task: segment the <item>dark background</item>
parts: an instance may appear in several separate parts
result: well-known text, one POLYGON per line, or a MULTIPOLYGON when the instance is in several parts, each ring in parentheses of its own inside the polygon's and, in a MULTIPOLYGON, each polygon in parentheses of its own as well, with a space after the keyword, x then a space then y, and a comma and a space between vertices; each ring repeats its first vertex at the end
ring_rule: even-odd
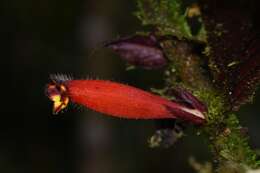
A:
MULTIPOLYGON (((141 25, 132 14, 136 9, 135 1, 109 0, 17 0, 1 1, 1 21, 0 34, 2 51, 1 55, 2 69, 7 68, 11 59, 11 68, 3 73, 2 86, 10 89, 9 83, 5 82, 5 76, 11 76, 11 91, 1 90, 3 94, 9 96, 4 101, 1 111, 0 142, 0 173, 7 173, 21 172, 54 173, 78 172, 87 173, 115 173, 119 172, 130 173, 155 173, 164 171, 171 172, 193 172, 188 163, 188 159, 191 155, 201 162, 211 159, 205 141, 188 130, 188 136, 183 139, 170 149, 151 149, 147 147, 147 139, 154 133, 154 125, 152 121, 139 121, 118 119, 104 116, 85 109, 78 110, 71 108, 63 114, 51 115, 52 104, 44 95, 44 86, 48 81, 49 75, 54 73, 71 74, 77 78, 97 78, 113 80, 136 86, 145 89, 152 87, 159 88, 163 86, 162 71, 148 71, 139 69, 132 71, 126 71, 124 62, 108 50, 101 48, 101 43, 119 36, 128 35, 142 29, 141 25)), ((255 148, 260 146, 259 125, 260 119, 259 112, 260 95, 253 104, 244 106, 239 113, 242 124, 249 127, 250 143, 255 148)))

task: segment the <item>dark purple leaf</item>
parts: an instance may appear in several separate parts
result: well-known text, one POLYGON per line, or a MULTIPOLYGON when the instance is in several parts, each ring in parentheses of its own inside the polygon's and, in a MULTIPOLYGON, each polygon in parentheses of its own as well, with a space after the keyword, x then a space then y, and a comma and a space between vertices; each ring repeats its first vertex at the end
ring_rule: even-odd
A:
POLYGON ((167 62, 161 49, 158 43, 157 44, 157 39, 152 35, 147 36, 139 35, 135 35, 135 36, 124 38, 119 39, 105 44, 105 47, 107 47, 111 49, 117 53, 130 64, 142 67, 146 69, 157 69, 163 67, 167 62))

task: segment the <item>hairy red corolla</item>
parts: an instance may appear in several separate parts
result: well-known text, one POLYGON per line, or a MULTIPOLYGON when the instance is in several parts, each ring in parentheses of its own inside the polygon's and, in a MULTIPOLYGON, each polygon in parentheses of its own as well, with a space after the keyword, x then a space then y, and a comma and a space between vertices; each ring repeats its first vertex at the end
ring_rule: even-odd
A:
POLYGON ((54 80, 47 85, 46 92, 47 96, 54 102, 53 112, 57 113, 66 107, 70 100, 73 103, 79 104, 96 111, 109 115, 122 118, 135 119, 156 119, 175 118, 192 122, 196 124, 202 124, 205 120, 204 112, 195 108, 188 107, 183 104, 169 100, 137 88, 122 84, 109 81, 99 80, 54 80))

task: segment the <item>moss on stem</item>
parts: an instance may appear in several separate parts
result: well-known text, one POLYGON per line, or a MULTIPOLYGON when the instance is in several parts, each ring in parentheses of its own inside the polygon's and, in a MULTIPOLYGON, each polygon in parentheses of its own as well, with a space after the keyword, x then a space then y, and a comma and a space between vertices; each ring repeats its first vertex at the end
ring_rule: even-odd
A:
POLYGON ((168 68, 165 72, 165 79, 167 82, 167 88, 177 86, 181 86, 193 92, 193 94, 202 100, 208 106, 207 123, 198 129, 201 135, 205 137, 209 143, 209 147, 217 164, 217 172, 244 172, 247 167, 254 168, 259 167, 260 163, 257 159, 253 150, 248 146, 248 136, 242 133, 243 129, 240 124, 236 115, 230 111, 227 100, 220 90, 215 87, 210 75, 211 73, 207 71, 208 67, 207 57, 211 54, 199 54, 193 51, 193 47, 195 43, 190 41, 197 41, 205 43, 206 50, 211 51, 207 45, 205 29, 202 24, 197 34, 193 35, 187 21, 187 12, 189 5, 184 6, 182 0, 139 0, 138 3, 139 11, 136 13, 138 17, 144 25, 154 25, 157 29, 157 34, 162 36, 171 34, 179 39, 167 40, 163 41, 160 43, 165 53, 169 60, 169 64, 168 68))

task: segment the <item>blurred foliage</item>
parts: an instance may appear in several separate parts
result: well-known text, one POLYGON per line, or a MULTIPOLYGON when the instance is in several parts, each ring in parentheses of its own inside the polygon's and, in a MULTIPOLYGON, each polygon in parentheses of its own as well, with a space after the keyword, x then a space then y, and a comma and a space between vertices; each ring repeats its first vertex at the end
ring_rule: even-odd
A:
POLYGON ((141 20, 143 25, 150 25, 158 27, 157 29, 159 29, 163 35, 172 35, 176 36, 180 39, 185 38, 205 42, 206 40, 206 33, 202 21, 200 14, 200 10, 199 7, 191 3, 184 4, 182 0, 175 0, 171 1, 167 0, 156 1, 152 0, 139 0, 138 3, 139 10, 140 11, 136 12, 136 16, 141 20), (195 21, 200 24, 196 27, 197 33, 193 33, 188 19, 195 21))

